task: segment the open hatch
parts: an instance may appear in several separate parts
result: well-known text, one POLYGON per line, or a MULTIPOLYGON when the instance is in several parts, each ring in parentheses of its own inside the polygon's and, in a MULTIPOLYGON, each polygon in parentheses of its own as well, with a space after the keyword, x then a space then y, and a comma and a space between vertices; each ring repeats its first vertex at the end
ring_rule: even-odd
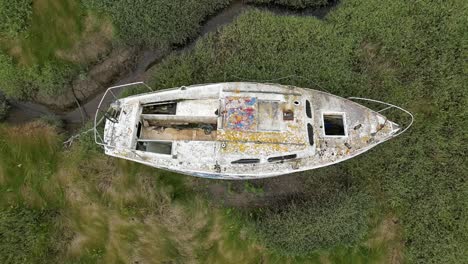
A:
POLYGON ((176 115, 177 102, 162 102, 158 103, 155 103, 143 105, 142 113, 140 119, 138 138, 139 141, 152 140, 172 141, 177 140, 202 141, 212 141, 216 140, 217 120, 217 116, 202 116, 176 115))

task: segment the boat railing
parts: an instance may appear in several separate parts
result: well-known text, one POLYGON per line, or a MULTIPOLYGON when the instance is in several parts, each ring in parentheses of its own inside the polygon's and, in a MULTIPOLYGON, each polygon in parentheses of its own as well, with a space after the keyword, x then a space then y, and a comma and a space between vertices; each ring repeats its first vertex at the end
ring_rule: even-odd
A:
POLYGON ((111 113, 111 111, 116 111, 120 112, 118 101, 118 95, 122 94, 122 89, 132 87, 139 85, 144 85, 151 93, 154 90, 144 82, 135 82, 131 83, 109 87, 105 92, 100 101, 97 108, 94 119, 94 128, 93 126, 95 143, 101 146, 106 147, 113 147, 103 140, 103 135, 99 132, 98 128, 104 120, 109 120, 112 122, 117 123, 118 121, 114 114, 111 113), (106 105, 104 115, 100 116, 103 107, 106 105), (108 105, 104 102, 110 103, 108 105), (109 98, 108 98, 110 94, 111 98, 109 98))
POLYGON ((387 106, 381 110, 377 110, 376 112, 381 113, 388 110, 393 109, 397 109, 405 113, 409 116, 411 120, 410 121, 405 127, 394 134, 390 137, 381 142, 382 143, 390 139, 398 136, 406 132, 412 125, 414 121, 414 117, 412 113, 409 111, 401 107, 388 103, 373 99, 357 97, 349 97, 346 99, 353 100, 357 100, 377 103, 387 106))

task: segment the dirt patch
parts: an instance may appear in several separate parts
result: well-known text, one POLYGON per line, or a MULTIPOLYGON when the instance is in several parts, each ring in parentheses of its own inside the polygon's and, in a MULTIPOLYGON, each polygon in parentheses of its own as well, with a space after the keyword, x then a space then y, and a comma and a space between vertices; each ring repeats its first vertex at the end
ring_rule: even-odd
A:
POLYGON ((286 176, 255 180, 241 181, 217 181, 201 179, 195 179, 194 184, 208 195, 211 201, 227 207, 246 208, 244 209, 252 208, 273 207, 296 198, 298 198, 306 194, 305 181, 307 176, 302 174, 294 174, 286 176))
POLYGON ((394 73, 396 68, 394 64, 389 59, 382 55, 381 46, 375 43, 369 42, 362 42, 360 46, 359 53, 359 60, 360 62, 358 66, 358 71, 362 72, 366 72, 388 74, 394 73))
POLYGON ((57 133, 56 129, 40 121, 29 122, 29 123, 17 126, 12 126, 6 131, 10 137, 15 138, 21 137, 22 138, 33 137, 39 135, 45 135, 44 139, 45 138, 50 142, 54 142, 55 136, 57 133))
POLYGON ((403 252, 404 246, 403 242, 401 238, 401 227, 398 218, 392 215, 389 215, 383 219, 381 223, 378 225, 370 239, 366 243, 369 247, 373 248, 378 247, 383 247, 386 253, 383 259, 383 263, 398 264, 403 263, 403 252))

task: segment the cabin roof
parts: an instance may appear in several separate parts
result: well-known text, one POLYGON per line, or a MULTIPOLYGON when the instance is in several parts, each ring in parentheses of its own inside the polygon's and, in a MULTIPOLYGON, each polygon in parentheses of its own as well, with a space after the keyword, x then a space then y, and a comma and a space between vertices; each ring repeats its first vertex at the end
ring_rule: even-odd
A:
POLYGON ((274 98, 269 98, 266 93, 259 96, 255 94, 250 94, 250 96, 240 95, 229 95, 224 98, 223 123, 217 132, 217 141, 226 142, 226 146, 222 151, 223 154, 256 155, 267 153, 287 152, 302 149, 307 145, 306 125, 304 122, 304 99, 300 96, 291 94, 278 96, 276 93, 274 98))

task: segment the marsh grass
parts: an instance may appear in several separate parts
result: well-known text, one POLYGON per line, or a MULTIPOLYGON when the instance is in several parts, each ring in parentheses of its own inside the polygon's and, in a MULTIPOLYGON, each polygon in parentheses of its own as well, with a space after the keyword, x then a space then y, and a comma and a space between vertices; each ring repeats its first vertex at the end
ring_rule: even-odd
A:
MULTIPOLYGON (((205 200, 193 193, 187 185, 188 181, 185 176, 154 170, 147 167, 126 161, 111 159, 98 155, 91 157, 83 155, 79 149, 75 149, 68 158, 68 163, 59 172, 61 183, 67 190, 67 205, 66 216, 70 221, 70 227, 75 233, 63 258, 78 262, 97 261, 111 262, 154 261, 172 261, 186 263, 196 262, 213 246, 224 244, 224 218, 222 212, 209 206, 205 200), (87 164, 82 164, 85 159, 87 164)), ((224 249, 220 249, 218 260, 226 253, 224 249)), ((231 254, 237 255, 237 251, 231 254)))
POLYGON ((10 207, 0 209, 0 261, 3 263, 43 263, 47 262, 50 256, 47 254, 54 251, 52 237, 49 236, 53 231, 56 214, 55 210, 50 210, 30 209, 22 207, 10 207))
POLYGON ((16 4, 10 4, 8 0, 0 0, 0 17, 3 17, 0 21, 0 36, 2 35, 10 37, 14 37, 23 32, 27 30, 30 22, 32 11, 32 0, 19 0, 14 3, 16 4))
POLYGON ((347 246, 359 244, 365 237, 369 231, 368 222, 370 217, 369 211, 372 207, 372 203, 370 197, 363 194, 353 194, 352 191, 346 191, 340 188, 337 192, 331 193, 329 198, 320 200, 310 199, 306 201, 293 203, 279 208, 280 212, 270 211, 258 216, 256 228, 267 247, 272 249, 283 255, 306 255, 311 252, 322 249, 328 249, 342 245, 347 246))
POLYGON ((19 43, 14 45, 19 45, 20 49, 16 55, 18 60, 25 65, 31 65, 40 64, 55 57, 55 52, 60 49, 67 49, 76 41, 80 38, 83 27, 83 11, 78 1, 44 0, 33 1, 33 8, 30 25, 29 29, 24 33, 24 37, 19 39, 19 43))
POLYGON ((87 8, 108 16, 111 18, 117 30, 117 36, 121 42, 131 45, 140 45, 144 44, 151 47, 165 47, 176 44, 183 44, 190 38, 194 37, 199 30, 201 22, 208 16, 229 4, 232 0, 209 0, 189 1, 175 0, 171 1, 163 0, 144 0, 133 3, 130 9, 127 1, 91 0, 86 0, 82 2, 87 8))
POLYGON ((181 45, 197 34, 203 19, 229 4, 230 0, 176 1, 159 0, 155 1, 136 1, 130 8, 128 1, 101 1, 87 0, 79 1, 59 0, 15 1, 11 2, 0 0, 0 14, 3 19, 0 23, 0 88, 8 97, 31 99, 37 94, 48 96, 59 94, 79 75, 108 54, 110 49, 117 46, 138 46, 145 45, 152 48, 169 49, 174 45, 181 45))
POLYGON ((55 55, 58 50, 67 50, 71 48, 73 43, 82 37, 84 12, 79 1, 47 0, 40 0, 36 1, 20 1, 12 3, 0 2, 0 8, 7 17, 15 18, 21 25, 8 29, 15 32, 0 34, 0 86, 7 96, 19 98, 29 98, 39 91, 49 95, 54 94, 62 89, 80 69, 82 65, 62 60, 55 55))
MULTIPOLYGON (((166 88, 198 83, 249 80, 276 82, 324 90, 343 97, 356 96, 378 99, 405 107, 415 114, 415 124, 406 134, 336 167, 338 171, 327 168, 306 173, 310 195, 314 196, 318 186, 332 187, 341 182, 337 190, 347 190, 349 185, 370 195, 375 203, 369 227, 374 229, 377 224, 372 219, 393 212, 402 224, 401 243, 397 250, 407 261, 417 263, 457 263, 468 258, 466 247, 467 235, 466 192, 466 138, 467 116, 466 62, 462 59, 467 11, 464 1, 410 3, 403 1, 384 2, 371 0, 343 1, 322 21, 312 18, 278 16, 267 12, 249 11, 217 33, 208 36, 201 40, 193 51, 167 58, 154 72, 151 85, 156 88, 166 88), (323 182, 320 175, 329 177, 331 181, 323 182), (302 76, 273 80, 290 75, 302 76)), ((315 210, 312 204, 306 204, 287 210, 289 216, 298 215, 292 222, 296 227, 287 226, 287 217, 281 218, 281 210, 265 214, 259 223, 264 226, 256 231, 275 248, 281 234, 307 233, 309 224, 320 230, 318 226, 306 221, 315 210), (307 207, 311 210, 309 214, 301 214, 307 207), (276 225, 269 219, 278 219, 276 225)), ((373 250, 357 250, 356 261, 366 262, 366 255, 373 255, 373 250)), ((344 249, 330 255, 342 261, 348 253, 353 254, 354 250, 344 249)), ((299 249, 307 244, 297 245, 292 238, 286 248, 299 249)), ((352 213, 363 212, 358 205, 352 213)), ((357 199, 355 205, 367 202, 357 199)), ((350 218, 353 227, 357 219, 350 218)), ((352 236, 360 237, 359 231, 352 236)), ((333 203, 335 210, 340 207, 333 203)), ((338 229, 333 235, 339 235, 338 229)))
POLYGON ((376 243, 338 250, 320 251, 307 256, 283 256, 266 248, 256 233, 256 226, 245 218, 236 210, 216 207, 193 189, 190 177, 158 170, 131 162, 108 157, 89 149, 86 142, 77 142, 69 150, 60 150, 57 142, 59 138, 53 128, 41 123, 34 123, 26 126, 1 128, 2 144, 1 153, 4 158, 0 164, 0 186, 2 195, 0 228, 11 230, 4 234, 9 238, 0 240, 0 249, 9 262, 22 263, 29 260, 42 262, 46 260, 55 263, 125 263, 140 262, 159 263, 164 261, 179 263, 256 263, 260 261, 284 263, 307 263, 324 258, 355 256, 359 261, 367 257, 375 260, 376 243), (28 186, 35 196, 25 196, 22 186, 28 186), (16 161, 23 160, 22 170, 18 170, 16 161))
POLYGON ((53 176, 57 169, 59 157, 59 147, 58 138, 54 129, 39 122, 21 126, 12 129, 4 126, 0 126, 0 184, 1 206, 5 206, 17 204, 23 204, 37 208, 52 207, 62 202, 62 195, 61 190, 57 183, 53 181, 53 176))

